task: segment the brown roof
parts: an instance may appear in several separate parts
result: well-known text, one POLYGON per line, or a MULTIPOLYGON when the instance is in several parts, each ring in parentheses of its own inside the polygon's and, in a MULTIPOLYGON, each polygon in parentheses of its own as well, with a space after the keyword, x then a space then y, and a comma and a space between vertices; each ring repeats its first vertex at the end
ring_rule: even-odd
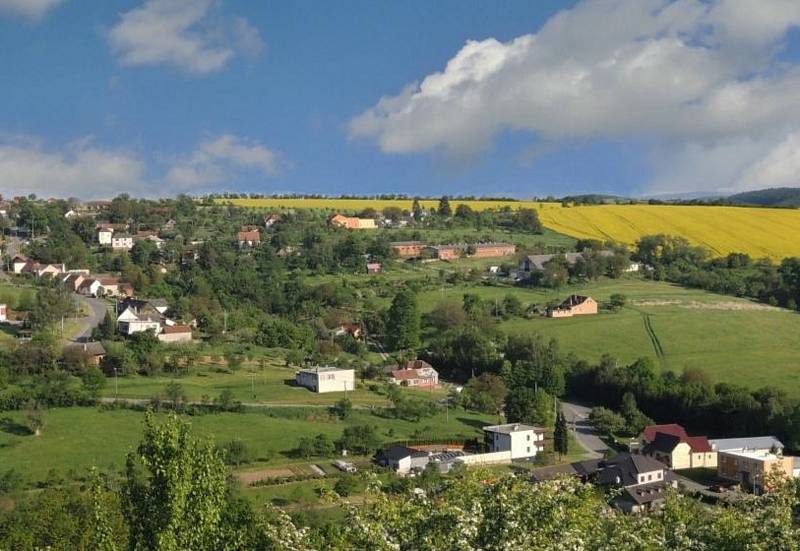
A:
POLYGON ((423 360, 418 359, 409 361, 404 364, 399 366, 399 369, 412 369, 433 368, 430 364, 423 360))
POLYGON ((238 233, 238 241, 260 241, 260 232, 257 230, 250 231, 242 231, 238 233))
POLYGON ((163 333, 168 334, 191 333, 191 327, 188 325, 180 325, 168 326, 169 325, 163 327, 163 333))

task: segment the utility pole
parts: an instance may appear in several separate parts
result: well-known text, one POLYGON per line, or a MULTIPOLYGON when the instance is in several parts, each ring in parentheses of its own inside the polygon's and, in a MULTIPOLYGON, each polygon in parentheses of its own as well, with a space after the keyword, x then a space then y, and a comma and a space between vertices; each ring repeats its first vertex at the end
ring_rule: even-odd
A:
POLYGON ((254 381, 255 373, 251 372, 251 386, 252 398, 255 399, 256 397, 254 385, 254 381))
POLYGON ((115 401, 117 400, 118 392, 118 378, 117 373, 118 371, 116 367, 114 368, 115 380, 115 401))

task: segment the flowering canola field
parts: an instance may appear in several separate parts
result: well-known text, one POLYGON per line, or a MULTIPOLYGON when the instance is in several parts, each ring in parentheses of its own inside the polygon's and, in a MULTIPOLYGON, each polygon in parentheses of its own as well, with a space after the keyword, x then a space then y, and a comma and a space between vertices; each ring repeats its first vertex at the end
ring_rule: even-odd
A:
MULTIPOLYGON (((554 231, 578 238, 608 239, 633 244, 643 235, 662 233, 683 236, 693 243, 707 248, 717 255, 724 255, 730 252, 743 252, 755 257, 767 257, 778 259, 788 256, 800 256, 800 210, 789 209, 664 205, 599 205, 564 207, 559 203, 545 203, 537 201, 491 201, 481 200, 465 201, 451 200, 451 206, 455 209, 458 204, 466 204, 474 210, 498 209, 503 207, 536 209, 544 226, 554 231)), ((358 211, 369 207, 379 210, 391 205, 410 210, 412 201, 408 199, 340 199, 267 198, 263 199, 233 199, 220 201, 253 208, 311 208, 350 211, 358 211)), ((438 200, 420 201, 425 208, 437 207, 438 200)))

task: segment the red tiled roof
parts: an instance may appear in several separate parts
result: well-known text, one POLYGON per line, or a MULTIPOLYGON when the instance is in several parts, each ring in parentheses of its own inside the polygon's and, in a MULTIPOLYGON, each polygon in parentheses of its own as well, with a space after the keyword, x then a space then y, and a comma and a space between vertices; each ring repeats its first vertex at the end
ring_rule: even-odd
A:
POLYGON ((412 360, 405 363, 404 365, 400 366, 400 369, 413 369, 432 368, 432 366, 424 360, 416 359, 417 360, 412 360))
POLYGON ((243 231, 238 233, 238 241, 260 241, 260 233, 257 229, 252 231, 243 231))
POLYGON ((713 451, 711 446, 706 436, 694 436, 692 437, 687 437, 686 440, 690 446, 693 452, 709 452, 713 451))
POLYGON ((409 380, 413 379, 418 378, 418 374, 416 369, 401 369, 397 370, 394 370, 391 372, 393 377, 398 380, 409 380))
POLYGON ((654 425, 645 427, 644 432, 644 439, 649 442, 652 442, 655 438, 658 432, 675 436, 685 440, 688 436, 684 428, 678 424, 664 424, 662 425, 654 425))

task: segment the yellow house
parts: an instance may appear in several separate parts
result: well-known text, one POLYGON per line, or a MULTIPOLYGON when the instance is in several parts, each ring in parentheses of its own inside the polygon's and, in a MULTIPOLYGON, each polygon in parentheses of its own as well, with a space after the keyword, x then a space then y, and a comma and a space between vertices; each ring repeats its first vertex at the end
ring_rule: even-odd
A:
POLYGON ((643 445, 641 449, 641 453, 664 463, 674 470, 697 468, 717 468, 717 454, 705 436, 688 436, 684 428, 679 425, 657 425, 646 428, 641 439, 643 445))

